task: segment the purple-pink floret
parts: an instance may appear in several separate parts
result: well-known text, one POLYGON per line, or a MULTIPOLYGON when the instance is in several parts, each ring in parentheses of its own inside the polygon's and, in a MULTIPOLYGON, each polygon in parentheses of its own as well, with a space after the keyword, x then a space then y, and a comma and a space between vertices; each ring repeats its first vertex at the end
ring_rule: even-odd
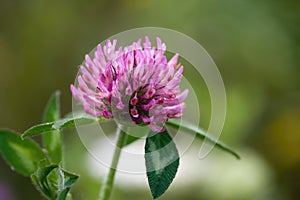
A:
POLYGON ((170 118, 180 118, 185 107, 184 101, 188 94, 188 90, 181 91, 179 85, 182 77, 183 67, 178 64, 178 53, 168 61, 165 55, 166 45, 161 42, 160 38, 157 38, 157 47, 152 47, 149 38, 145 36, 145 41, 143 44, 141 39, 129 46, 116 50, 117 40, 107 41, 103 47, 99 44, 94 54, 94 59, 87 55, 85 57, 85 62, 80 67, 81 75, 78 76, 77 83, 77 87, 71 84, 71 89, 73 96, 83 104, 84 109, 87 113, 97 117, 113 118, 114 117, 125 121, 129 119, 135 124, 142 125, 147 125, 155 132, 160 132, 164 131, 164 123, 170 118))

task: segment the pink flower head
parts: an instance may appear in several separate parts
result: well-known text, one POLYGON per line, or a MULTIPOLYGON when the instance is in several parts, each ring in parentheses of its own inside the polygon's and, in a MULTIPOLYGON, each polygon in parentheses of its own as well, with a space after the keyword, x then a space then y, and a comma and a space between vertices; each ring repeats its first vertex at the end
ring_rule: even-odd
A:
POLYGON ((145 37, 145 42, 141 45, 141 39, 129 46, 116 50, 116 40, 111 41, 107 40, 106 45, 102 46, 99 44, 93 58, 88 55, 85 56, 85 62, 80 66, 81 74, 78 78, 78 88, 71 84, 71 89, 73 96, 83 104, 84 109, 87 113, 97 117, 113 118, 118 119, 121 124, 129 121, 139 125, 148 125, 154 132, 162 132, 164 129, 163 124, 170 118, 180 118, 185 107, 183 102, 187 96, 189 90, 186 90, 181 93, 179 85, 182 77, 183 67, 177 63, 178 58, 178 54, 168 61, 164 54, 166 50, 166 45, 161 42, 160 38, 157 38, 157 47, 152 47, 148 37, 145 37))

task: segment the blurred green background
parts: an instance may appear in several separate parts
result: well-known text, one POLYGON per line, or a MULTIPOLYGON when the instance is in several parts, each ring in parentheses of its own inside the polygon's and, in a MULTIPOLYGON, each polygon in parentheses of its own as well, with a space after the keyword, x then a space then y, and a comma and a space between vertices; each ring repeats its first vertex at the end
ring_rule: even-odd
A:
MULTIPOLYGON (((57 89, 62 90, 62 114, 71 112, 71 94, 68 87, 74 80, 78 65, 83 61, 84 55, 92 50, 98 43, 115 34, 135 27, 155 26, 173 29, 186 34, 198 41, 208 51, 220 70, 226 87, 228 104, 226 122, 221 139, 232 146, 242 154, 242 160, 238 161, 216 149, 205 161, 196 159, 184 164, 194 170, 180 171, 180 176, 161 199, 188 199, 192 200, 209 199, 273 199, 299 199, 300 193, 300 35, 300 1, 288 0, 284 1, 234 0, 223 1, 211 0, 199 1, 149 0, 145 1, 133 0, 74 1, 68 0, 53 1, 35 0, 0 0, 0 126, 22 131, 40 122, 43 109, 51 93, 57 89), (181 175, 189 177, 181 179, 181 175)), ((75 199, 96 200, 101 177, 91 175, 88 168, 80 159, 86 157, 86 151, 74 130, 68 130, 64 132, 65 155, 67 168, 81 174, 80 180, 72 192, 75 199)), ((11 194, 12 198, 7 200, 43 199, 33 187, 29 180, 15 173, 0 158, 0 200, 6 200, 1 193, 5 191, 11 194)), ((117 184, 113 196, 113 200, 126 199, 152 199, 146 184, 140 186, 125 184, 117 184)), ((209 120, 209 96, 204 92, 198 95, 202 111, 201 115, 204 125, 209 120)), ((201 89, 201 84, 194 80, 193 84, 201 89)), ((196 149, 200 144, 195 142, 196 149)))

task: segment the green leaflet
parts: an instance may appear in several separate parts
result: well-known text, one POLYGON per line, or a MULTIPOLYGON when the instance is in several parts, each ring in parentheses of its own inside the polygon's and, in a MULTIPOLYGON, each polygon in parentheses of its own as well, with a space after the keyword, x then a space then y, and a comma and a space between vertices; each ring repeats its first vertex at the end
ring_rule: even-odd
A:
POLYGON ((76 125, 83 125, 93 123, 99 121, 97 120, 100 120, 95 117, 85 114, 76 114, 76 115, 61 119, 57 121, 49 122, 36 125, 28 129, 22 134, 22 138, 26 138, 26 137, 40 134, 43 132, 51 131, 55 130, 59 130, 63 128, 68 128, 73 127, 76 125))
MULTIPOLYGON (((52 162, 58 164, 62 159, 62 140, 60 132, 56 130, 51 130, 53 131, 48 131, 46 132, 42 135, 43 143, 48 152, 50 158, 52 162)), ((60 109, 59 100, 60 92, 56 91, 50 98, 47 104, 44 115, 43 120, 43 122, 51 122, 59 120, 60 116, 60 109)))
POLYGON ((145 160, 147 172, 148 181, 151 192, 154 199, 160 197, 168 188, 175 177, 179 164, 179 158, 178 151, 175 144, 167 131, 160 133, 155 133, 151 131, 148 136, 146 140, 145 149, 145 160))
POLYGON ((204 130, 199 127, 197 127, 188 123, 183 121, 181 123, 180 120, 176 119, 171 119, 166 122, 166 125, 178 129, 180 128, 186 132, 192 134, 196 134, 196 137, 203 140, 204 139, 206 139, 213 144, 217 145, 215 146, 226 152, 231 154, 237 158, 238 159, 240 159, 240 156, 235 151, 225 144, 217 140, 211 136, 204 130))
POLYGON ((71 173, 66 171, 57 165, 51 165, 46 167, 40 168, 33 174, 32 174, 31 178, 33 182, 38 188, 42 193, 44 196, 51 200, 65 200, 70 189, 73 184, 77 181, 78 177, 77 175, 71 173))
POLYGON ((9 130, 0 130, 0 152, 4 158, 13 169, 22 174, 26 176, 30 176, 34 172, 36 171, 41 160, 48 163, 47 157, 41 149, 37 143, 30 139, 21 140, 20 135, 13 131, 9 130))

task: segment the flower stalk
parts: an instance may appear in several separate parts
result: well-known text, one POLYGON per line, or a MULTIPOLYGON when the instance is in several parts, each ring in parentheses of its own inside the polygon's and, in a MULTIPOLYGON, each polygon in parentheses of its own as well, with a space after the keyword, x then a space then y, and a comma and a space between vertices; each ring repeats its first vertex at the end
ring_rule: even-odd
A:
POLYGON ((107 176, 106 179, 105 178, 101 187, 100 193, 99 200, 109 200, 112 192, 116 170, 118 164, 122 149, 126 140, 126 133, 119 127, 118 126, 116 136, 117 134, 117 140, 114 152, 113 157, 109 171, 107 176))

